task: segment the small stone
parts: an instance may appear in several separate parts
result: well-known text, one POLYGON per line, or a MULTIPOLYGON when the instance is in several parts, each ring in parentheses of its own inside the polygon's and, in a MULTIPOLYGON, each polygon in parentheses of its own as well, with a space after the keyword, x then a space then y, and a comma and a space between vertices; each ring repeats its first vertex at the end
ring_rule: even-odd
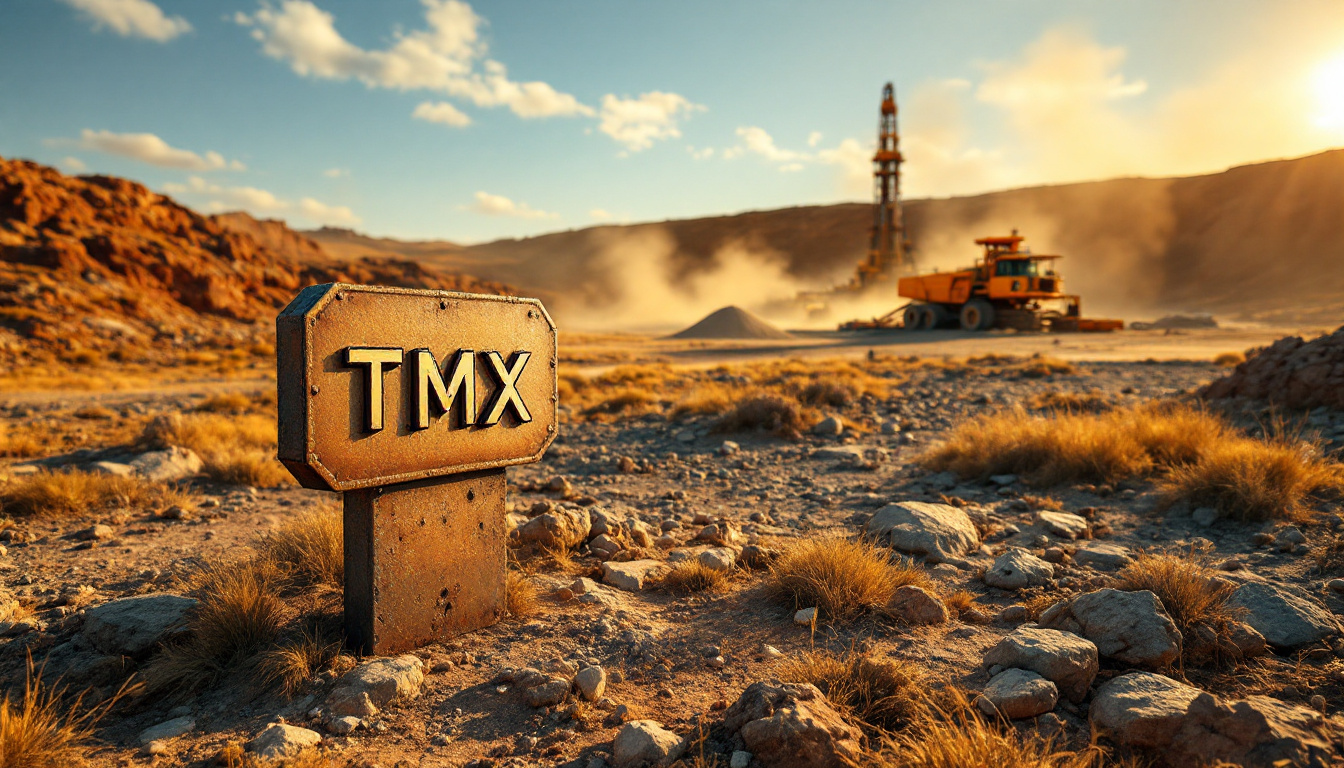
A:
POLYGON ((727 456, 733 455, 739 452, 740 448, 739 444, 733 441, 725 440, 720 446, 717 451, 720 455, 727 456))
POLYGON ((321 740, 321 734, 311 730, 275 722, 264 729, 246 745, 248 750, 267 760, 294 756, 306 749, 317 745, 321 740))
POLYGON ((582 698, 587 701, 595 701, 601 698, 605 691, 608 680, 607 674, 601 666, 590 666, 582 669, 575 676, 574 683, 582 698))
POLYGON ((1101 570, 1115 570, 1129 564, 1132 559, 1127 549, 1121 545, 1109 543, 1093 541, 1078 547, 1072 554, 1072 558, 1078 565, 1091 567, 1101 570))
POLYGON ((1037 512, 1036 521, 1051 533, 1062 538, 1071 539, 1084 538, 1091 527, 1085 518, 1070 513, 1047 511, 1037 512))
POLYGON ((748 768, 753 757, 752 753, 741 750, 734 750, 731 755, 729 768, 748 768))
POLYGON ((142 745, 157 741, 164 741, 184 735, 194 729, 196 724, 192 718, 183 716, 172 719, 146 729, 140 733, 138 739, 142 745))
POLYGON ((1004 623, 1013 624, 1019 624, 1028 620, 1029 616, 1028 608, 1024 605, 1017 604, 1005 607, 998 615, 998 620, 1004 623))
POLYGON ((817 619, 818 611, 817 607, 811 607, 799 610, 794 615, 793 620, 796 625, 805 626, 812 626, 817 619))
POLYGON ((1193 521, 1198 525, 1202 527, 1209 527, 1222 517, 1221 511, 1215 508, 1209 507, 1201 507, 1194 510, 1191 514, 1193 521))
POLYGON ((812 428, 812 433, 821 436, 839 437, 844 431, 844 425, 842 420, 837 416, 828 416, 815 424, 812 428))
POLYGON ((1059 696, 1056 684, 1029 670, 1013 668, 1001 672, 993 678, 983 692, 982 698, 988 705, 978 705, 982 712, 989 716, 999 713, 1010 719, 1030 718, 1053 710, 1059 696))
POLYGON ((1008 486, 1018 482, 1018 476, 1014 474, 1002 474, 1000 475, 992 475, 989 479, 991 483, 1000 486, 1008 486))
POLYGON ((657 722, 646 720, 627 722, 618 733, 613 742, 613 760, 616 768, 665 768, 678 759, 686 749, 686 740, 674 733, 665 729, 657 722))
POLYGON ((712 669, 723 669, 726 664, 725 658, 721 655, 717 655, 711 658, 706 662, 712 669))
POLYGON ((1034 556, 1025 550, 1018 548, 1010 548, 996 559, 990 568, 984 573, 984 580, 987 585, 1003 589, 1016 590, 1048 584, 1054 576, 1054 570, 1051 564, 1034 556))
POLYGON ((942 601, 930 591, 914 585, 907 585, 896 589, 887 606, 887 611, 902 620, 914 625, 930 625, 946 623, 950 618, 950 613, 942 601))
POLYGON ((563 702, 570 692, 571 684, 569 680, 562 677, 550 676, 540 683, 527 688, 524 692, 524 698, 530 706, 537 707, 553 706, 563 702))
POLYGON ((701 565, 709 569, 725 573, 733 570, 736 562, 736 554, 732 549, 725 547, 715 547, 700 553, 697 559, 701 565))
POLYGON ((636 592, 644 590, 650 581, 655 579, 667 570, 667 565, 660 561, 647 559, 624 562, 607 562, 603 564, 603 581, 619 589, 632 592, 636 592))
POLYGON ((332 718, 327 724, 327 730, 332 733, 338 735, 348 735, 357 729, 362 725, 363 721, 358 717, 347 715, 332 718))
POLYGON ((96 524, 88 528, 78 531, 74 536, 76 539, 86 541, 98 541, 110 539, 114 536, 114 531, 110 526, 103 524, 96 524))
POLYGON ((1252 538, 1252 544, 1255 546, 1260 547, 1272 545, 1275 541, 1275 537, 1274 534, 1267 532, 1258 532, 1252 538))
POLYGON ((142 748, 142 753, 147 756, 155 757, 167 755, 169 751, 168 744, 162 740, 155 740, 144 744, 142 748))
POLYGON ((771 645, 762 645, 762 655, 769 660, 775 660, 783 657, 783 652, 779 649, 771 645))
POLYGON ((1344 593, 1344 579, 1336 578, 1326 583, 1326 587, 1331 590, 1338 593, 1344 593))

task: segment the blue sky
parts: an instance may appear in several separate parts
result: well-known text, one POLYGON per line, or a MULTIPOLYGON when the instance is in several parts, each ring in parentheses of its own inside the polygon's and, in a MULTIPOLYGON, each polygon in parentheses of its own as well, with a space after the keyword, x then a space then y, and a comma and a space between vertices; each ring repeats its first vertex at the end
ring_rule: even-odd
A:
POLYGON ((1062 0, 755 2, 548 0, 461 3, 454 0, 211 0, 6 0, 0 15, 0 156, 33 158, 72 171, 130 176, 204 211, 242 208, 304 227, 332 224, 388 236, 479 241, 615 221, 644 221, 868 198, 867 174, 881 85, 897 83, 910 196, 965 194, 1006 187, 1126 175, 1188 174, 1344 145, 1344 4, 1330 0, 1191 0, 1187 2, 1062 0))

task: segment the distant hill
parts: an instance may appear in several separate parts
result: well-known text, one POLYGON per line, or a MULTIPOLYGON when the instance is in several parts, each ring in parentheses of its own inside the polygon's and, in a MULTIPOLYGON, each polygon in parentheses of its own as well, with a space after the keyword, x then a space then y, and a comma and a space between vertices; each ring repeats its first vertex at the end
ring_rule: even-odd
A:
POLYGON ((207 218, 137 183, 110 176, 72 177, 33 162, 0 158, 0 350, 45 347, 72 349, 109 347, 140 339, 189 346, 216 335, 243 337, 270 327, 277 309, 284 306, 304 285, 337 281, 501 293, 510 292, 507 285, 444 272, 423 262, 385 256, 351 261, 333 260, 317 243, 275 221, 258 221, 242 213, 207 218))
MULTIPOLYGON (((978 252, 971 239, 1019 228, 1035 251, 1060 253, 1068 289, 1084 296, 1084 311, 1133 317, 1178 310, 1269 321, 1336 322, 1344 316, 1344 149, 1306 157, 1248 165, 1209 175, 1181 178, 1133 178, 1009 190, 967 197, 910 200, 904 210, 920 268, 951 268, 970 264, 978 252)), ((618 311, 608 319, 636 321, 641 307, 636 295, 658 281, 667 282, 674 297, 680 287, 688 302, 721 282, 738 291, 685 309, 683 324, 714 307, 734 302, 755 310, 769 295, 741 275, 762 274, 776 295, 787 289, 823 289, 846 280, 867 246, 870 209, 865 203, 746 212, 735 215, 617 226, 610 225, 468 246, 431 242, 402 243, 332 229, 305 233, 329 250, 339 241, 345 253, 395 254, 518 286, 522 292, 546 298, 561 319, 608 307, 618 311)))

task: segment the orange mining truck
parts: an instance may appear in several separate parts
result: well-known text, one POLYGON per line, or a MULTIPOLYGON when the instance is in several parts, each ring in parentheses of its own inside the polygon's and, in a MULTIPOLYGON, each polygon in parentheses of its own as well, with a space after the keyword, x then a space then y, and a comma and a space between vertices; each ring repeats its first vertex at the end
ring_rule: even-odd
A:
POLYGON ((1063 279, 1053 268, 1058 255, 1037 255, 1021 247, 1024 238, 1014 230, 1010 236, 978 238, 975 243, 983 247, 983 254, 974 267, 952 272, 926 274, 899 278, 899 296, 913 300, 902 311, 903 326, 908 329, 927 329, 959 327, 965 330, 986 330, 992 328, 1011 328, 1019 330, 1080 331, 1111 331, 1123 328, 1123 320, 1081 318, 1080 296, 1063 293, 1063 279))

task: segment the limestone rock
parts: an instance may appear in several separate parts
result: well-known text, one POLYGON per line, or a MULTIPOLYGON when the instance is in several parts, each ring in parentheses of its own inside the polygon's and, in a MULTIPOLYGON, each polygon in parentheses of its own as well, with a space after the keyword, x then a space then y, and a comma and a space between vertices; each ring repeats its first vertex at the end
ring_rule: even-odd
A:
POLYGON ((130 466, 134 469, 136 473, 147 480, 162 482, 176 482, 198 474, 203 466, 203 461, 197 454, 189 449, 176 446, 170 446, 163 450, 149 452, 142 454, 130 462, 130 466))
POLYGON ((534 543, 553 549, 569 549, 577 546, 589 538, 591 527, 591 520, 588 510, 580 508, 556 507, 551 511, 533 518, 519 529, 519 537, 522 541, 534 543))
POLYGON ((537 707, 553 706, 562 702, 566 699, 571 689, 571 681, 561 676, 549 676, 542 680, 524 689, 524 698, 530 706, 537 707))
POLYGON ((1112 679, 1099 687, 1090 706, 1089 715, 1094 730, 1104 732, 1121 744, 1150 748, 1163 748, 1168 746, 1182 727, 1185 714, 1191 702, 1201 694, 1200 690, 1155 673, 1133 672, 1112 679))
POLYGON ((330 714, 366 717, 375 714, 391 704, 417 697, 424 679, 423 663, 418 657, 408 654, 396 657, 374 659, 363 663, 346 673, 339 681, 327 699, 327 709, 330 714))
POLYGON ((140 657, 148 653, 164 641, 185 634, 189 612, 197 605, 197 600, 177 595, 161 593, 124 598, 108 602, 86 610, 83 631, 85 638, 99 651, 106 654, 140 657))
POLYGON ((1159 599, 1150 590, 1127 592, 1108 588, 1080 595, 1065 603, 1057 604, 1042 614, 1039 626, 1073 632, 1093 642, 1102 656, 1134 665, 1158 668, 1170 664, 1180 657, 1183 638, 1159 599))
POLYGON ((1073 554, 1074 561, 1079 565, 1089 566, 1101 570, 1115 570, 1129 564, 1133 559, 1126 548, 1117 544, 1093 541, 1077 548, 1073 554))
POLYGON ((194 719, 185 716, 172 719, 146 729, 139 734, 138 739, 142 745, 155 741, 171 739, 184 735, 192 731, 196 724, 194 719))
POLYGON ((1030 718, 1053 710, 1058 700, 1058 688, 1054 683, 1031 671, 1015 668, 1010 668, 993 677, 982 694, 984 700, 989 706, 980 706, 985 715, 993 716, 997 712, 1010 719, 1030 718))
POLYGON ((614 768, 663 768, 670 765, 680 757, 687 747, 686 740, 653 721, 637 720, 625 724, 614 739, 613 748, 614 768))
POLYGON ((1324 639, 1339 632, 1338 622, 1330 611, 1306 594, 1289 588, 1261 582, 1249 582, 1237 588, 1229 600, 1229 605, 1246 610, 1243 621, 1261 634, 1270 645, 1281 648, 1291 648, 1324 639))
POLYGON ((950 612, 941 600, 931 592, 921 587, 913 585, 907 585, 896 589, 887 607, 888 612, 900 619, 914 625, 929 625, 946 623, 950 618, 950 612))
POLYGON ((641 559, 624 562, 607 562, 603 564, 603 581, 619 589, 632 592, 636 592, 644 590, 649 582, 662 574, 668 568, 665 564, 656 560, 641 559))
POLYGON ((607 674, 601 666, 590 666, 582 669, 575 675, 574 684, 585 701, 596 701, 602 698, 607 684, 607 674))
POLYGON ((816 687, 810 684, 786 683, 772 680, 752 683, 725 712, 724 726, 728 733, 739 733, 746 748, 761 764, 779 768, 838 768, 852 764, 860 755, 861 731, 847 722, 830 704, 816 687))
POLYGON ((1016 590, 1048 584, 1054 576, 1053 565, 1036 557, 1024 549, 1014 547, 1009 549, 999 556, 985 573, 984 580, 987 585, 1003 589, 1016 590))
POLYGON ((1090 525, 1086 519, 1080 516, 1065 512, 1041 511, 1036 514, 1037 523, 1043 526, 1051 533, 1062 538, 1073 539, 1085 537, 1090 529, 1090 525))
POLYGON ((984 657, 984 664, 1030 670, 1055 683, 1059 689, 1070 701, 1079 702, 1084 699, 1099 668, 1097 647, 1090 641, 1071 633, 1045 628, 1023 626, 1001 639, 984 657))
POLYGON ((264 729, 246 745, 247 749, 265 760, 295 756, 304 750, 320 743, 322 735, 312 730, 275 722, 264 729))
POLYGON ((951 505, 912 501, 890 504, 878 510, 868 522, 866 528, 869 534, 888 541, 891 547, 901 551, 928 556, 932 560, 944 561, 959 559, 980 544, 978 534, 972 522, 965 512, 951 505))
POLYGON ((719 547, 730 547, 740 545, 745 539, 738 524, 732 521, 723 520, 706 526, 695 535, 697 540, 704 541, 719 547))
POLYGON ((724 572, 728 572, 734 569, 737 555, 733 549, 726 547, 714 547, 700 553, 697 559, 699 563, 709 569, 724 572))

